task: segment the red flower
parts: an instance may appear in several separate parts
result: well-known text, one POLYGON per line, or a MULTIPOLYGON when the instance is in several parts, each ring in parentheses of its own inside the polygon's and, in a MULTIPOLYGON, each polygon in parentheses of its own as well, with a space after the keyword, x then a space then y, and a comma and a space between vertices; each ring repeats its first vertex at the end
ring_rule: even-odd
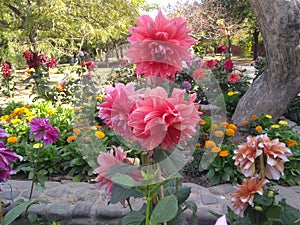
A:
POLYGON ((28 50, 26 50, 23 54, 23 55, 27 62, 27 64, 29 68, 33 68, 36 69, 40 64, 40 58, 37 53, 33 53, 28 50))
POLYGON ((57 63, 56 59, 55 58, 51 58, 48 63, 48 65, 47 63, 48 68, 53 68, 57 63))
POLYGON ((10 63, 7 61, 6 60, 3 64, 1 69, 4 76, 5 77, 8 79, 10 79, 11 75, 11 72, 12 68, 11 63, 10 63))
POLYGON ((137 27, 129 30, 131 35, 128 39, 131 45, 125 54, 131 61, 131 63, 136 63, 136 71, 138 74, 142 74, 147 77, 158 76, 174 80, 175 73, 182 70, 182 61, 186 61, 190 60, 190 54, 188 50, 189 47, 197 41, 189 36, 188 35, 191 29, 187 28, 187 23, 180 17, 168 20, 160 11, 154 20, 150 17, 146 15, 137 18, 137 27))
POLYGON ((233 67, 233 63, 231 59, 226 59, 224 63, 223 68, 228 72, 232 71, 233 67))
POLYGON ((203 67, 214 68, 217 64, 218 60, 216 59, 213 59, 205 61, 203 65, 205 66, 203 67))
POLYGON ((233 73, 228 76, 228 81, 231 83, 235 83, 239 81, 240 79, 240 75, 237 73, 233 73))
POLYGON ((216 48, 216 53, 221 53, 226 51, 227 49, 227 47, 225 45, 221 45, 216 48))

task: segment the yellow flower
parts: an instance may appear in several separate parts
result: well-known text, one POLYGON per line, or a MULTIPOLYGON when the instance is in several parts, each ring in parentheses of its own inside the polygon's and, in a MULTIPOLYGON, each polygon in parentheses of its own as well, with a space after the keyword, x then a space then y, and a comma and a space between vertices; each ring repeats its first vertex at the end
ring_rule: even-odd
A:
POLYGON ((279 124, 282 125, 288 125, 288 122, 286 121, 281 120, 280 122, 279 120, 279 124))
POLYGON ((258 126, 254 129, 258 132, 261 133, 262 131, 262 127, 260 126, 258 126))
POLYGON ((209 140, 205 142, 205 148, 209 149, 213 149, 211 148, 216 147, 216 143, 213 141, 212 141, 209 140))
POLYGON ((234 94, 234 92, 230 91, 226 94, 229 96, 233 96, 234 94))
POLYGON ((225 132, 227 136, 234 136, 235 132, 233 129, 226 129, 226 132, 225 132))
POLYGON ((231 129, 235 131, 237 130, 237 129, 236 125, 232 124, 229 124, 227 127, 227 129, 231 129))
POLYGON ((217 124, 212 124, 211 126, 211 130, 214 130, 212 131, 217 130, 218 126, 217 124))
POLYGON ((27 68, 25 71, 25 72, 31 74, 29 73, 34 73, 35 71, 35 69, 33 68, 27 68))
POLYGON ((40 143, 35 143, 33 146, 33 148, 38 148, 42 147, 42 144, 40 143))
POLYGON ((214 147, 210 150, 213 152, 217 153, 221 151, 222 150, 218 147, 214 147))
POLYGON ((266 114, 265 117, 269 119, 272 119, 272 116, 268 114, 266 114))
POLYGON ((218 130, 214 132, 214 135, 217 137, 223 137, 224 136, 224 132, 222 131, 218 131, 218 130))
POLYGON ((249 125, 249 121, 247 120, 243 122, 243 126, 248 126, 249 125))
POLYGON ((51 109, 46 112, 50 115, 54 115, 56 112, 56 110, 55 109, 51 109))
POLYGON ((18 138, 16 137, 12 137, 14 136, 7 138, 7 142, 10 143, 14 143, 18 142, 18 138))
POLYGON ((195 147, 196 146, 198 148, 202 145, 200 143, 196 143, 195 147))
POLYGON ((285 144, 286 143, 288 147, 294 147, 298 145, 297 141, 295 140, 290 139, 286 140, 285 144))
POLYGON ((1 116, 0 120, 3 121, 7 121, 11 118, 10 117, 9 115, 5 115, 1 116))
POLYGON ((12 124, 21 123, 23 121, 21 119, 17 118, 13 119, 11 121, 12 124))
POLYGON ((275 124, 270 127, 276 129, 279 128, 279 125, 277 124, 275 124))
POLYGON ((73 131, 74 134, 78 136, 79 136, 81 132, 79 128, 74 128, 73 131))
POLYGON ((67 138, 67 142, 73 142, 71 141, 75 140, 75 136, 71 135, 73 136, 70 136, 67 138))
POLYGON ((198 123, 201 125, 205 125, 206 123, 206 121, 204 120, 202 120, 198 123))
POLYGON ((239 93, 240 92, 237 91, 233 92, 234 95, 239 94, 239 93))
POLYGON ((31 117, 27 117, 27 119, 30 123, 34 117, 32 115, 31 117))
POLYGON ((219 156, 223 157, 227 157, 229 153, 228 152, 227 150, 224 150, 219 152, 219 156))
POLYGON ((105 137, 105 133, 101 131, 96 131, 95 133, 95 137, 96 137, 100 139, 101 139, 105 137))
POLYGON ((250 118, 253 120, 257 120, 259 118, 255 115, 254 115, 250 118))
POLYGON ((219 125, 225 128, 230 124, 227 122, 223 122, 219 125))

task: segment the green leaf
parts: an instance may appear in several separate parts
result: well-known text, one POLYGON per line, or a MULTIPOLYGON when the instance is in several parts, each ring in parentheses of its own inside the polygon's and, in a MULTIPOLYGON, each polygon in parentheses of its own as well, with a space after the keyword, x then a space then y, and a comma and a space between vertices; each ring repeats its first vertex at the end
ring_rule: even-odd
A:
POLYGON ((145 217, 142 212, 138 211, 132 211, 128 213, 122 220, 122 221, 121 225, 140 225, 144 224, 145 217))
MULTIPOLYGON (((179 187, 178 188, 178 197, 177 195, 178 203, 179 205, 183 204, 188 198, 191 192, 191 187, 185 187, 181 186, 179 187)), ((176 195, 176 187, 166 187, 168 188, 164 188, 164 192, 165 196, 174 195, 176 195)))
POLYGON ((171 220, 176 216, 178 208, 178 203, 176 197, 173 195, 171 195, 161 199, 155 207, 150 217, 150 221, 154 224, 162 223, 167 222, 171 220))
POLYGON ((113 182, 123 187, 128 189, 133 188, 133 187, 142 185, 141 183, 136 181, 131 177, 125 174, 116 174, 112 176, 111 179, 113 182))
POLYGON ((28 200, 30 201, 26 201, 18 205, 11 210, 4 216, 3 221, 1 225, 8 225, 10 224, 17 219, 20 215, 26 211, 28 207, 34 204, 39 204, 39 201, 37 200, 28 200))
POLYGON ((110 202, 111 204, 115 204, 124 199, 126 199, 130 197, 140 198, 144 196, 134 188, 128 189, 121 186, 117 184, 114 184, 112 188, 112 196, 110 202))

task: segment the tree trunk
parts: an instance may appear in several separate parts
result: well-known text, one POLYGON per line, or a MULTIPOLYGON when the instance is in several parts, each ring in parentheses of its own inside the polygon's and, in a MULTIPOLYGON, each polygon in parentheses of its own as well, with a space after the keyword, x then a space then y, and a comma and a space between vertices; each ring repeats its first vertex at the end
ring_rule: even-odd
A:
POLYGON ((258 48, 259 34, 259 30, 257 27, 254 29, 253 38, 253 60, 255 60, 258 56, 258 48))
POLYGON ((256 15, 266 50, 266 64, 265 71, 249 88, 238 104, 232 119, 234 123, 241 125, 244 120, 248 120, 253 114, 257 115, 261 113, 269 114, 273 116, 274 120, 278 119, 285 111, 288 105, 300 91, 300 0, 248 0, 256 15))

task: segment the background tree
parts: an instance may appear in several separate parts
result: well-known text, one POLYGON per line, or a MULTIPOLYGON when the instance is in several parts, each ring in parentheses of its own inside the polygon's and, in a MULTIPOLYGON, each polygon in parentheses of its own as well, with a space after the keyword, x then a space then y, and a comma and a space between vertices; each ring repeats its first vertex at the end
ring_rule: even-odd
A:
POLYGON ((275 120, 279 118, 285 111, 288 105, 297 95, 300 91, 300 4, 300 0, 249 0, 257 19, 262 35, 266 52, 266 63, 265 72, 259 77, 253 83, 239 102, 232 118, 234 123, 241 124, 244 120, 248 120, 250 115, 263 113, 272 115, 275 120))

